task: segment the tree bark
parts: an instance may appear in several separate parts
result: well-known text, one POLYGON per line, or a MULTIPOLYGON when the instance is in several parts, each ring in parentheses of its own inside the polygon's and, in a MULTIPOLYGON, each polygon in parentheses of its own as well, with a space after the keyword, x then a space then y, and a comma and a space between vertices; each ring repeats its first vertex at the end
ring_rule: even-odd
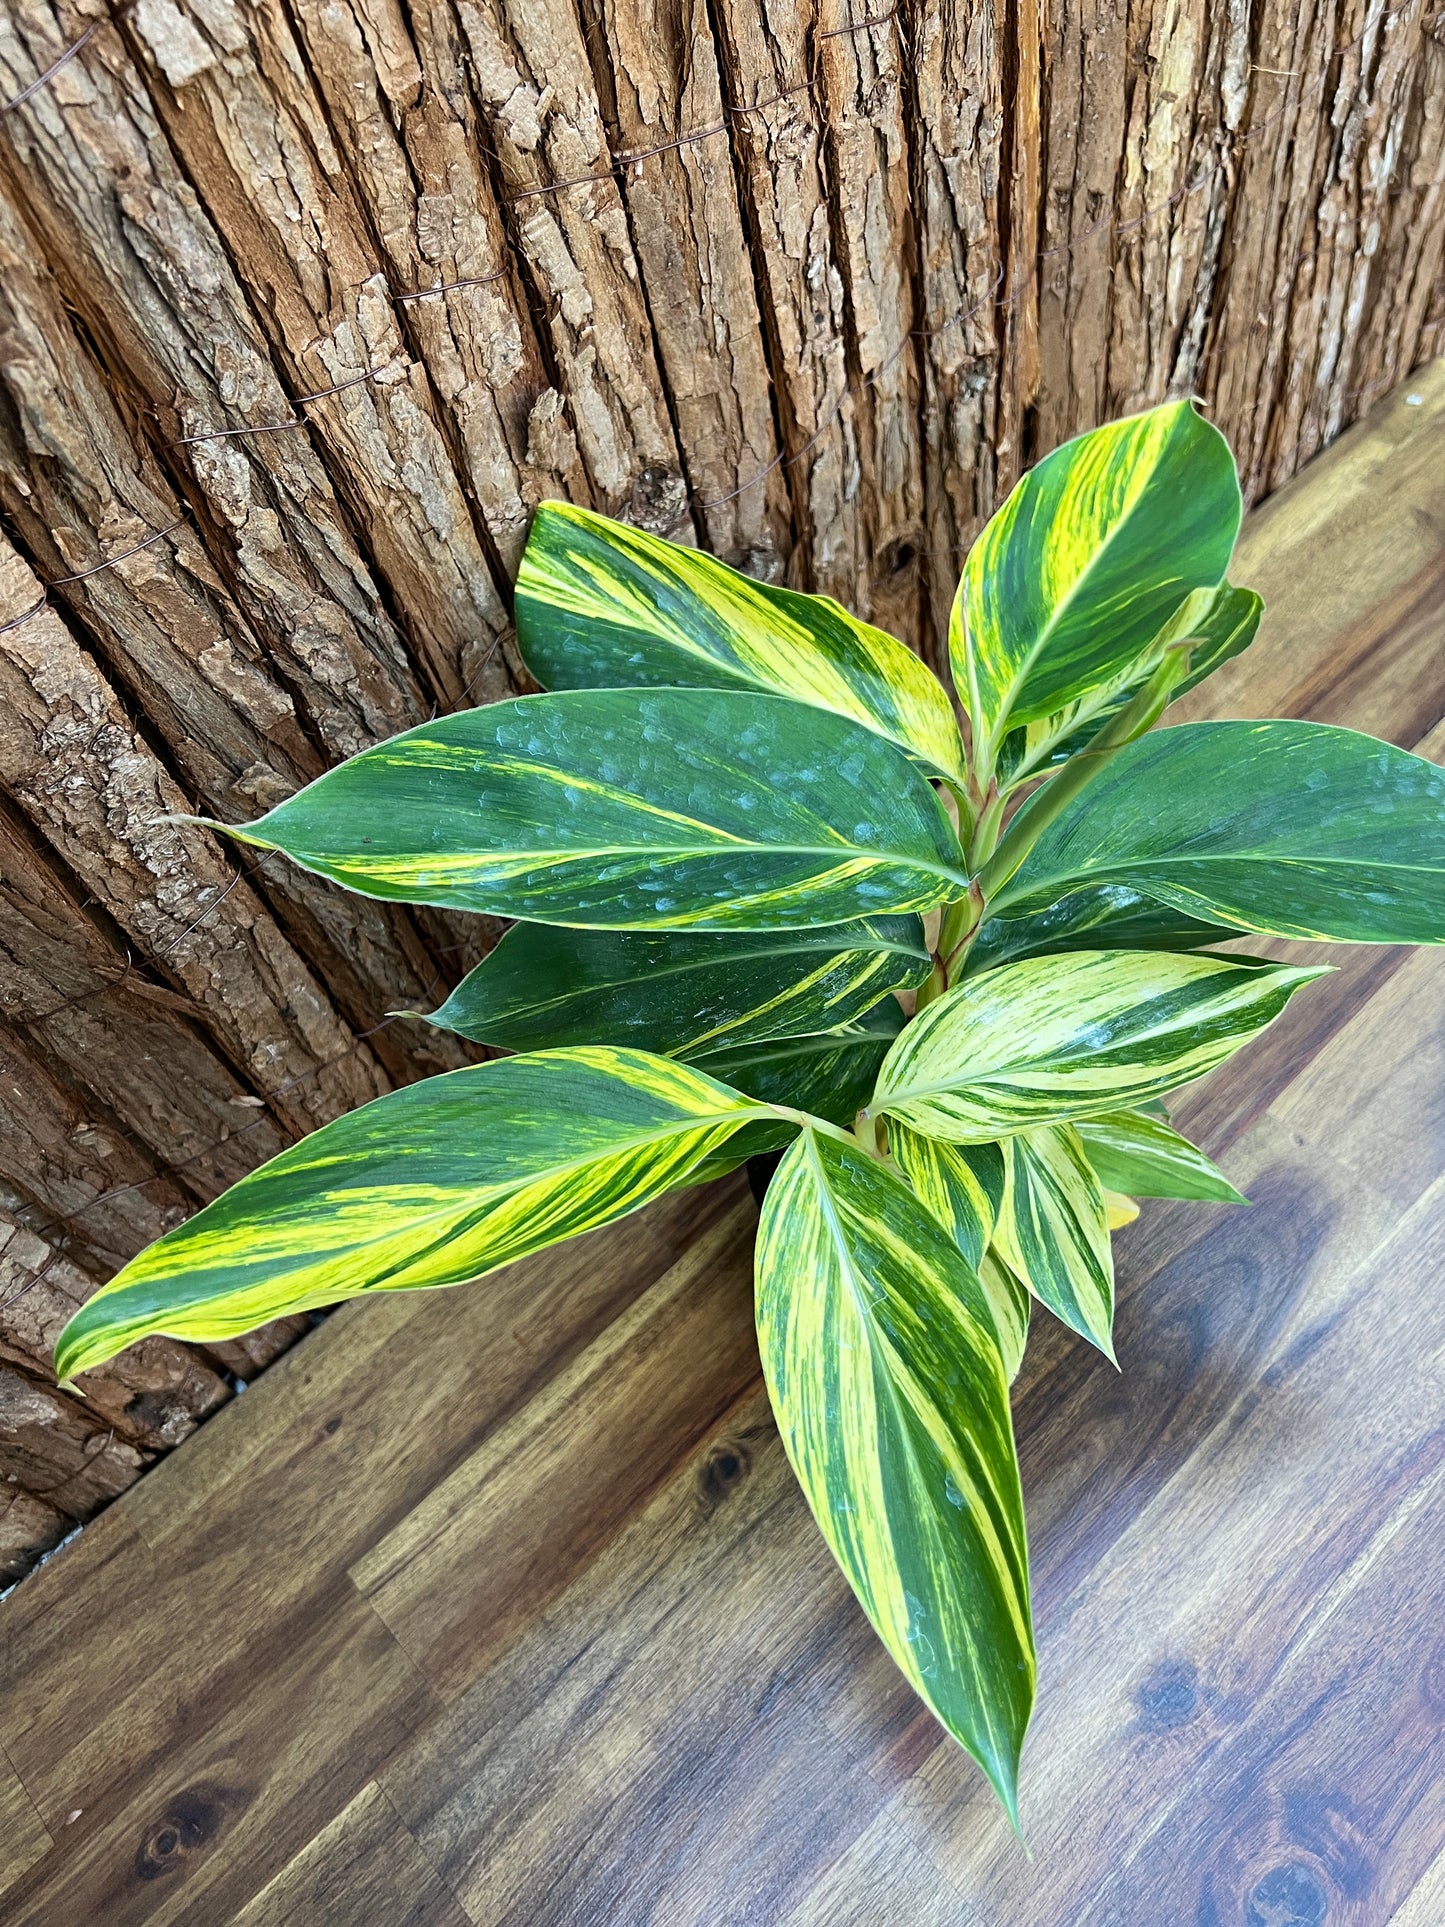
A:
POLYGON ((1 25, 0 243, 0 1043, 7 1097, 0 1161, 0 1566, 12 1574, 174 1444, 306 1323, 201 1350, 153 1340, 69 1395, 48 1378, 47 1351, 65 1314, 133 1251, 298 1135, 399 1082, 475 1055, 392 1012, 432 1007, 496 936, 497 925, 363 902, 276 861, 243 859, 189 816, 242 821, 369 743, 443 712, 529 687, 510 639, 509 591, 536 503, 565 497, 700 545, 754 574, 835 595, 942 666, 952 591, 966 547, 1025 467, 1070 434, 1172 395, 1198 394, 1236 449, 1250 500, 1269 492, 1443 341, 1445 304, 1445 34, 1428 0, 997 0, 410 0, 14 0, 1 25))

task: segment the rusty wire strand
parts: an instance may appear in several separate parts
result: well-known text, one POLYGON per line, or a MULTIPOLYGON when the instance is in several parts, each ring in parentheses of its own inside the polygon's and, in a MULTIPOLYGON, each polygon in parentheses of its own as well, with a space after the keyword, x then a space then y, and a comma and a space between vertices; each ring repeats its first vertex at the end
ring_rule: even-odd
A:
POLYGON ((184 513, 169 524, 128 549, 84 570, 54 578, 43 584, 41 597, 28 609, 0 626, 1 636, 30 620, 49 606, 49 591, 54 588, 87 580, 112 568, 154 545, 181 527, 185 519, 184 513))

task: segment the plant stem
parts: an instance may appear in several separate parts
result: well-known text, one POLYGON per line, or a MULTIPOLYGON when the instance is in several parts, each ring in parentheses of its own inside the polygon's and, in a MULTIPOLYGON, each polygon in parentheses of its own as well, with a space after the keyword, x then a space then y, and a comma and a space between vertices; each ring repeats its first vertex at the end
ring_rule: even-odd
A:
POLYGON ((881 1162, 886 1160, 886 1154, 881 1139, 882 1118, 864 1107, 856 1113, 853 1135, 857 1143, 868 1156, 881 1162))
POLYGON ((1162 713, 1174 688, 1187 672, 1192 639, 1170 647, 1149 680, 1126 707, 1097 733, 1084 750, 1072 757, 1015 818, 997 848, 976 878, 986 900, 995 901, 1043 834, 1120 750, 1150 728, 1162 713))
POLYGON ((970 871, 976 874, 992 854, 997 843, 1007 799, 994 780, 990 786, 985 802, 979 813, 968 847, 967 860, 970 871))

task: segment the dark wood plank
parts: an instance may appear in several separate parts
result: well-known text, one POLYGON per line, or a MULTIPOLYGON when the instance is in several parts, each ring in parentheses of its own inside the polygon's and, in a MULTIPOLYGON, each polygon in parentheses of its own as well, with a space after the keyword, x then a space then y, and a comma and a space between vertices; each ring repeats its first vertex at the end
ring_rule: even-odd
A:
POLYGON ((1209 1756, 1198 1772, 1175 1784, 1166 1810, 1105 1877, 1079 1921, 1167 1919, 1172 1909, 1199 1923, 1240 1920, 1315 1921, 1366 1927, 1395 1916, 1445 1837, 1445 1632, 1414 1640, 1381 1636, 1389 1626, 1426 1627, 1435 1615, 1445 1571, 1438 1510, 1445 1495, 1445 1468, 1438 1463, 1349 1571, 1241 1727, 1209 1756))
POLYGON ((583 1352, 445 1479, 351 1570, 356 1584, 444 1698, 466 1686, 641 1504, 693 1442, 760 1377, 752 1313, 752 1246, 757 1214, 750 1201, 728 1214, 583 1352))
POLYGON ((6 1754, 0 1749, 0 1900, 24 1872, 50 1850, 54 1843, 6 1754))
POLYGON ((1314 1146, 1349 1143, 1353 1168, 1374 1191, 1403 1205, 1410 1203, 1445 1165, 1445 1029, 1440 1020, 1445 1004, 1445 959, 1434 949, 1416 952, 1365 1005, 1358 1016, 1307 1062, 1272 1108, 1272 1115, 1314 1146))
MULTIPOLYGON (((43 1733, 31 1735, 18 1767, 42 1810, 73 1804, 81 1810, 54 1851, 31 1868, 6 1897, 6 1927, 55 1927, 55 1922, 207 1924, 226 1921, 337 1816, 406 1738, 437 1710, 429 1689, 366 1604, 344 1580, 315 1594, 305 1627, 252 1625, 242 1668, 217 1676, 162 1717, 169 1734, 162 1753, 148 1755, 142 1709, 131 1695, 124 1706, 122 1740, 133 1734, 139 1742, 133 1765, 123 1745, 98 1775, 90 1747, 54 1750, 43 1733)), ((147 1670, 143 1690, 151 1699, 169 1701, 177 1688, 168 1669, 147 1670)), ((122 1630, 134 1622, 135 1600, 112 1596, 111 1611, 122 1630)), ((111 1709, 97 1709, 103 1724, 113 1723, 111 1709)))
POLYGON ((1262 593, 1267 609, 1259 638, 1248 652, 1210 678, 1172 711, 1177 718, 1304 716, 1356 726, 1412 747, 1445 712, 1445 659, 1439 647, 1445 591, 1445 514, 1441 508, 1440 449, 1445 436, 1445 361, 1419 370, 1247 520, 1230 576, 1262 593))
POLYGON ((468 1927, 467 1918, 429 1863, 381 1790, 371 1782, 233 1917, 232 1927, 361 1927, 364 1922, 379 1927, 468 1927))
POLYGON ((208 1427, 205 1462, 181 1454, 165 1462, 127 1501, 135 1526, 167 1558, 196 1537, 197 1515, 204 1515, 209 1557, 223 1544, 241 1564, 254 1555, 257 1534, 276 1537, 275 1509, 301 1476, 321 1478, 330 1498, 305 1528, 312 1564, 349 1564, 396 1523, 495 1426, 618 1316, 744 1193, 744 1181, 737 1178, 665 1199, 627 1222, 538 1255, 467 1289, 385 1295, 341 1308, 324 1326, 325 1339, 311 1338, 208 1427))
POLYGON ((1445 1850, 1441 1850, 1409 1895, 1389 1918, 1389 1927, 1436 1927, 1445 1917, 1445 1850))
MULTIPOLYGON (((906 1804, 907 1829, 950 1878, 1005 1920, 1025 1908, 1036 1927, 1071 1927, 1124 1848, 1146 1836, 1190 1770, 1242 1730, 1278 1736, 1266 1699, 1280 1668, 1316 1616, 1328 1639, 1333 1591, 1397 1511, 1415 1506, 1445 1460, 1445 1433, 1438 1422, 1445 1388, 1445 1302, 1436 1286, 1445 1201, 1443 1179, 1407 1214, 1394 1237, 1334 1286, 1287 1343, 1262 1360, 1257 1380, 1208 1433, 1163 1490, 1139 1511, 1104 1559, 1049 1609, 1041 1631, 1041 1706, 1026 1756, 1024 1813, 1036 1862, 1030 1868, 956 1755, 941 1749, 926 1764, 906 1804)), ((1434 1644, 1433 1621, 1417 1616, 1391 1633, 1420 1662, 1434 1644)))
POLYGON ((877 1761, 917 1717, 900 1676, 883 1723, 851 1744, 831 1731, 827 1716, 850 1674, 876 1643, 813 1530, 760 1392, 746 1401, 695 1451, 607 1551, 381 1777, 382 1784, 475 1923, 588 1921, 681 1927, 774 1920, 787 1913, 911 1766, 877 1761))

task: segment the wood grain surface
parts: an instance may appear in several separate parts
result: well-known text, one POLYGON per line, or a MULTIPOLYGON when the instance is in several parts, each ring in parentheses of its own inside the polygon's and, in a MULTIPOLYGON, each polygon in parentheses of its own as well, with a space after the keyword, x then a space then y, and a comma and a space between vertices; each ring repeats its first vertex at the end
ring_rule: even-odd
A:
MULTIPOLYGON (((1015 1394, 1040 1631, 1040 1710, 1023 1759, 1024 1855, 971 1764, 912 1699, 832 1566, 786 1467, 760 1386, 750 1324, 751 1201, 734 1178, 466 1289, 357 1303, 328 1320, 0 1604, 0 1915, 7 1927, 184 1922, 189 1927, 513 1927, 1434 1927, 1445 1917, 1445 1636, 1442 1632, 1445 1344, 1445 975, 1437 952, 1339 950, 1337 970, 1243 1057, 1181 1098, 1175 1113, 1254 1201, 1248 1210, 1152 1203, 1120 1238, 1119 1371, 1041 1316, 1015 1394)), ((1194 699, 1195 712, 1322 716, 1445 756, 1445 366, 1414 377, 1250 521, 1237 574, 1270 598, 1261 642, 1194 699)), ((164 1350, 136 1375, 180 1368, 164 1350)))

